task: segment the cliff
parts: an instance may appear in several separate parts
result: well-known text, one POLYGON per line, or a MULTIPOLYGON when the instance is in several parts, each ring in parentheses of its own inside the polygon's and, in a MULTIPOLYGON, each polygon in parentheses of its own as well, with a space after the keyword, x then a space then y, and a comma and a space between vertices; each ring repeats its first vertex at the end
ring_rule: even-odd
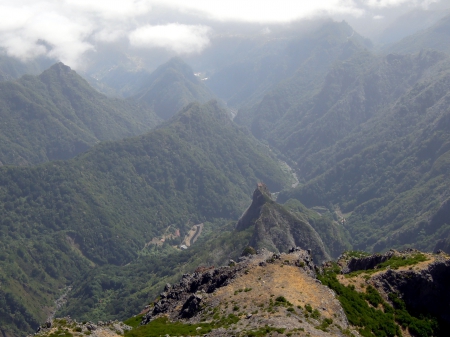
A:
POLYGON ((449 287, 450 283, 450 256, 442 252, 435 254, 421 252, 414 249, 410 249, 402 251, 391 250, 384 254, 376 254, 368 256, 350 257, 344 254, 338 262, 342 267, 342 274, 337 277, 340 283, 347 286, 353 286, 356 291, 363 293, 371 286, 376 289, 383 299, 397 310, 407 310, 413 318, 427 317, 434 321, 435 329, 432 334, 423 332, 418 334, 411 334, 425 336, 444 335, 450 326, 450 313, 449 309, 450 297, 449 287))

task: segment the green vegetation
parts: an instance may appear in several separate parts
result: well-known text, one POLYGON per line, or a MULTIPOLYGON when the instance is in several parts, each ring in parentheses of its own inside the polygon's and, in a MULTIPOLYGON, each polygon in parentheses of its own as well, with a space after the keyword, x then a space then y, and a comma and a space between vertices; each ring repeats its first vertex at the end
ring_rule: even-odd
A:
POLYGON ((48 337, 74 337, 72 336, 74 335, 66 330, 63 330, 59 329, 48 335, 48 337))
MULTIPOLYGON (((0 83, 1 146, 0 153, 0 325, 7 336, 31 332, 45 319, 43 307, 50 307, 68 285, 75 284, 68 304, 62 313, 89 320, 128 317, 155 297, 165 283, 177 282, 180 275, 204 264, 217 265, 243 252, 252 254, 251 247, 287 251, 289 241, 312 249, 316 258, 321 260, 352 248, 373 251, 412 246, 431 251, 438 239, 450 237, 449 169, 450 153, 448 94, 450 87, 450 61, 447 55, 428 50, 414 55, 375 56, 365 49, 365 41, 346 23, 326 23, 307 38, 275 39, 274 45, 264 42, 234 64, 216 73, 209 83, 233 106, 242 106, 236 120, 271 148, 263 146, 234 124, 218 103, 191 104, 153 132, 132 139, 94 144, 139 134, 156 125, 158 119, 145 104, 137 105, 130 101, 112 100, 94 91, 70 69, 59 63, 38 77, 26 75, 18 81, 0 83), (234 232, 233 223, 247 207, 256 182, 263 181, 274 191, 281 191, 291 179, 276 164, 274 153, 291 165, 302 180, 295 189, 282 191, 278 196, 284 207, 263 196, 267 205, 240 230, 234 232), (205 223, 203 236, 185 252, 176 248, 192 224, 205 223), (74 159, 26 167, 12 167, 5 164, 25 166, 50 160, 70 158, 74 159), (273 52, 274 64, 267 68, 265 47, 273 52), (164 234, 170 234, 163 244, 159 244, 164 234)), ((411 316, 399 298, 392 297, 393 308, 369 285, 363 294, 338 284, 331 271, 321 278, 337 292, 350 319, 365 336, 392 336, 400 333, 395 321, 416 334, 427 336, 437 329, 431 318, 411 316)), ((148 88, 135 97, 148 104, 165 120, 190 100, 208 100, 211 94, 182 61, 174 59, 153 74, 148 88)), ((425 260, 420 254, 405 259, 396 257, 378 266, 378 270, 413 265, 425 260)), ((286 300, 271 301, 268 310, 293 309, 286 300)), ((319 310, 304 306, 307 316, 320 319, 319 310)), ((360 252, 349 252, 350 256, 362 256, 360 252)), ((328 329, 324 319, 319 328, 328 329)))
POLYGON ((417 253, 410 256, 393 256, 388 260, 382 263, 377 266, 380 270, 381 269, 389 267, 392 269, 397 269, 400 267, 408 266, 417 264, 421 262, 427 261, 427 257, 423 254, 421 253, 417 253))
POLYGON ((286 303, 288 302, 284 296, 279 296, 274 300, 277 302, 286 303))
POLYGON ((435 335, 438 331, 438 325, 435 319, 424 317, 414 317, 408 312, 404 303, 394 294, 390 294, 390 299, 393 303, 394 307, 383 300, 374 287, 368 286, 365 293, 360 293, 356 291, 354 286, 345 286, 339 283, 336 277, 336 267, 327 270, 319 278, 323 284, 334 290, 337 294, 340 302, 343 307, 350 324, 359 327, 360 334, 365 337, 372 337, 401 336, 401 332, 397 323, 406 328, 415 336, 430 337, 435 335))
POLYGON ((195 336, 202 335, 211 331, 212 328, 210 324, 203 323, 197 324, 187 324, 180 322, 170 322, 167 317, 161 317, 163 318, 158 318, 145 325, 137 327, 130 331, 125 331, 125 337, 157 337, 168 334, 171 336, 180 336, 193 335, 195 336))
POLYGON ((171 246, 179 244, 193 224, 205 223, 204 236, 212 240, 210 252, 221 247, 223 252, 238 257, 248 242, 249 231, 231 234, 234 229, 218 229, 241 215, 257 182, 263 180, 276 189, 282 189, 286 177, 275 160, 259 145, 229 120, 227 113, 212 102, 206 105, 193 104, 160 128, 141 137, 100 144, 86 153, 68 161, 59 161, 28 168, 1 167, 0 182, 0 275, 3 280, 1 293, 5 296, 4 314, 0 319, 6 330, 22 323, 20 330, 31 332, 45 319, 41 305, 51 306, 65 286, 79 280, 65 309, 74 318, 103 320, 129 317, 149 299, 147 294, 155 294, 162 289, 165 276, 175 282, 181 271, 193 271, 199 264, 224 262, 222 253, 210 259, 203 250, 192 247, 187 251, 180 251, 171 246), (161 247, 145 247, 148 242, 167 232, 176 233, 178 229, 179 236, 165 242, 161 247))
POLYGON ((252 247, 251 246, 247 246, 247 248, 246 246, 242 253, 242 256, 253 255, 257 254, 256 253, 256 250, 252 247))
POLYGON ((345 251, 351 248, 350 240, 350 236, 347 230, 342 226, 338 224, 338 220, 336 214, 325 208, 319 213, 315 210, 306 208, 300 201, 294 199, 289 199, 283 204, 290 212, 294 213, 297 217, 310 224, 320 236, 328 253, 331 257, 336 258, 345 251))
POLYGON ((317 329, 327 332, 329 331, 328 328, 333 322, 333 320, 328 318, 325 318, 320 325, 315 327, 317 329))
POLYGON ((337 280, 335 274, 331 272, 328 272, 319 278, 322 282, 324 284, 328 286, 336 292, 346 314, 350 324, 359 327, 360 334, 365 337, 373 337, 371 336, 382 337, 388 336, 392 337, 401 335, 399 327, 395 324, 392 307, 386 304, 384 312, 382 310, 376 309, 368 305, 366 301, 366 294, 362 294, 355 291, 353 287, 347 287, 340 284, 337 280))
POLYGON ((360 258, 370 256, 370 253, 364 251, 360 251, 354 250, 356 251, 347 251, 342 254, 343 255, 347 258, 349 259, 354 258, 360 258))
POLYGON ((345 275, 348 279, 349 278, 362 274, 369 274, 369 275, 382 270, 386 270, 388 267, 392 269, 397 269, 401 267, 415 265, 421 262, 427 261, 427 257, 422 253, 416 253, 409 256, 393 256, 388 260, 377 265, 375 269, 361 270, 355 271, 345 275))
POLYGON ((96 268, 86 275, 73 290, 67 306, 62 310, 61 315, 69 314, 83 320, 123 319, 130 317, 136 313, 136 308, 140 308, 156 298, 166 283, 178 283, 183 273, 192 272, 200 265, 220 265, 229 260, 230 256, 238 257, 251 236, 252 229, 238 233, 234 232, 234 222, 226 224, 221 223, 215 224, 205 223, 204 231, 211 232, 204 237, 200 237, 196 244, 185 251, 177 251, 161 256, 148 256, 142 257, 126 266, 104 266, 96 268), (174 265, 181 266, 178 268, 169 268, 174 265), (209 231, 212 227, 215 231, 209 231), (92 306, 87 305, 92 302, 92 306))
POLYGON ((270 327, 266 325, 265 327, 262 327, 258 329, 247 331, 244 332, 244 336, 251 337, 257 337, 266 336, 272 332, 276 332, 280 334, 284 334, 286 330, 285 328, 278 328, 270 327))
MULTIPOLYGON (((134 325, 134 328, 130 331, 125 331, 125 337, 157 337, 168 334, 172 336, 178 336, 195 335, 193 336, 203 335, 210 332, 212 329, 216 329, 222 327, 227 328, 241 320, 235 314, 230 314, 220 318, 210 323, 189 324, 177 321, 176 322, 172 322, 166 317, 157 318, 148 323, 147 325, 139 326, 134 325)), ((131 324, 135 324, 135 320, 130 319, 125 321, 126 325, 131 320, 131 324)))
POLYGON ((142 321, 143 315, 136 315, 124 321, 124 325, 125 324, 134 328, 138 327, 142 321))
POLYGON ((389 297, 393 304, 395 309, 395 317, 397 322, 403 327, 407 327, 411 334, 415 336, 421 336, 425 337, 430 336, 435 336, 439 330, 438 322, 434 318, 421 316, 420 318, 413 317, 407 310, 405 303, 399 298, 397 294, 391 293, 389 297))

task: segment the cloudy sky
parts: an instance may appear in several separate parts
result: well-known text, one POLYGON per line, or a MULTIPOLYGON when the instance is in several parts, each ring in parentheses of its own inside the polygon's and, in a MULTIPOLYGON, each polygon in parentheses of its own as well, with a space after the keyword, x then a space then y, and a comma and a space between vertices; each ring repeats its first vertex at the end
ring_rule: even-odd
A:
POLYGON ((416 8, 427 8, 447 0, 264 0, 130 0, 0 0, 0 46, 9 55, 25 60, 44 55, 63 62, 76 68, 81 56, 87 52, 95 52, 98 45, 114 44, 120 41, 130 49, 162 48, 180 54, 198 53, 207 47, 214 32, 213 22, 245 22, 274 24, 283 23, 319 16, 346 17, 371 21, 384 19, 386 10, 399 11, 403 12, 416 8))

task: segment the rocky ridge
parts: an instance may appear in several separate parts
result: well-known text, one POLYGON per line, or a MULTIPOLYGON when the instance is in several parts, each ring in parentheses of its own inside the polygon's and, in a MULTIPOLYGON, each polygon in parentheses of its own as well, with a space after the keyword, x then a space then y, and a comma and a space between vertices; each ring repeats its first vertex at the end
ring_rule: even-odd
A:
POLYGON ((167 284, 164 291, 156 301, 145 309, 141 325, 149 324, 161 317, 165 317, 172 321, 177 321, 190 324, 209 323, 213 328, 202 336, 235 336, 238 332, 247 333, 268 327, 274 336, 289 333, 293 336, 302 336, 306 334, 313 336, 343 336, 345 330, 349 328, 344 312, 334 293, 320 283, 315 277, 317 268, 312 260, 311 251, 294 248, 287 254, 275 254, 265 249, 261 249, 254 255, 244 256, 237 262, 231 260, 229 266, 217 268, 199 268, 192 274, 185 274, 177 285, 167 284))

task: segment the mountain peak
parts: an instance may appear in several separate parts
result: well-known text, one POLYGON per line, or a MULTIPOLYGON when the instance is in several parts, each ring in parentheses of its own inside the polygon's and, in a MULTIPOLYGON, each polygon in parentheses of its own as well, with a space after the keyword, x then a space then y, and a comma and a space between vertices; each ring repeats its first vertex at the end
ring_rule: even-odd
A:
POLYGON ((214 98, 214 94, 195 76, 192 68, 179 57, 175 57, 159 67, 151 74, 149 80, 144 89, 139 92, 135 97, 139 101, 144 102, 153 109, 158 116, 165 120, 169 119, 189 103, 194 102, 204 103, 214 98))
POLYGON ((76 74, 76 72, 74 71, 68 66, 61 62, 57 62, 59 63, 56 63, 49 68, 42 72, 41 76, 45 74, 53 74, 55 73, 60 75, 64 74, 68 74, 72 73, 76 74))
POLYGON ((262 195, 260 196, 265 196, 271 199, 272 201, 271 193, 268 188, 264 183, 260 182, 257 183, 257 188, 254 193, 254 199, 255 197, 255 193, 258 194, 262 195), (258 192, 260 193, 257 193, 258 192))
POLYGON ((259 216, 261 212, 261 208, 268 202, 273 202, 272 197, 271 199, 271 194, 267 186, 263 182, 258 182, 257 186, 254 192, 253 191, 252 203, 248 209, 244 213, 238 221, 236 227, 237 230, 244 230, 252 225, 252 221, 259 216))
POLYGON ((83 91, 92 95, 92 94, 100 96, 96 91, 92 89, 88 83, 84 79, 68 66, 62 63, 63 62, 58 62, 46 70, 41 73, 38 77, 42 82, 49 86, 52 86, 56 91, 60 91, 62 85, 74 85, 79 88, 83 88, 83 91))
POLYGON ((286 251, 292 247, 297 246, 303 249, 312 249, 316 262, 324 261, 329 258, 322 241, 319 235, 309 223, 290 212, 286 208, 272 200, 271 194, 266 185, 260 182, 254 192, 252 203, 237 222, 236 231, 242 231, 254 227, 252 236, 249 245, 258 249, 265 248, 274 251, 286 251))

